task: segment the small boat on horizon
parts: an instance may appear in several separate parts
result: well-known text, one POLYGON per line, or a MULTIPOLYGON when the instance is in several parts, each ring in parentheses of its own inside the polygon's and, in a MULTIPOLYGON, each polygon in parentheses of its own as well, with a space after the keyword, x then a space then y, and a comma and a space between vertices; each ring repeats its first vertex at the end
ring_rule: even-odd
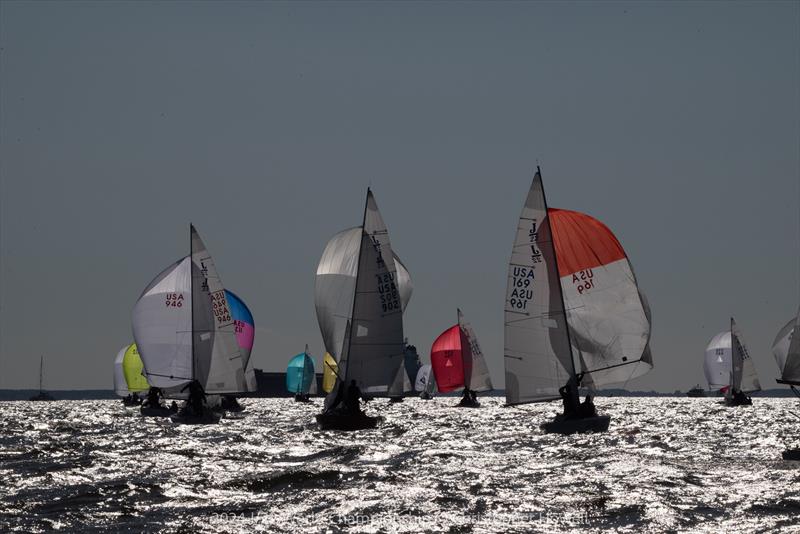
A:
POLYGON ((30 401, 54 401, 55 399, 51 394, 43 389, 43 356, 41 356, 40 359, 39 387, 39 393, 29 398, 30 401))

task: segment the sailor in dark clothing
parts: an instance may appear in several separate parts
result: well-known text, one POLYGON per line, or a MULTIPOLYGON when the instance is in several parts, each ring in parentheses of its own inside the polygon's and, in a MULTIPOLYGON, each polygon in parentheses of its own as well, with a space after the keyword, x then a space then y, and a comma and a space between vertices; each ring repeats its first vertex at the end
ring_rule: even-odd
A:
POLYGON ((564 416, 568 418, 577 417, 579 416, 579 404, 578 385, 582 376, 571 376, 567 384, 559 388, 559 394, 561 395, 564 406, 564 416))
POLYGON ((360 401, 362 394, 354 379, 351 382, 347 389, 345 400, 345 405, 348 411, 353 414, 360 414, 361 412, 360 401))
POLYGON ((187 404, 194 416, 202 416, 206 399, 206 395, 203 388, 197 380, 194 380, 182 388, 181 392, 185 391, 188 387, 189 393, 187 404))
POLYGON ((161 398, 162 394, 160 388, 156 387, 151 387, 148 392, 146 403, 147 407, 154 408, 161 407, 161 398))
POLYGON ((596 408, 592 400, 592 395, 588 393, 583 403, 580 404, 579 411, 579 416, 582 418, 594 417, 597 415, 596 408))

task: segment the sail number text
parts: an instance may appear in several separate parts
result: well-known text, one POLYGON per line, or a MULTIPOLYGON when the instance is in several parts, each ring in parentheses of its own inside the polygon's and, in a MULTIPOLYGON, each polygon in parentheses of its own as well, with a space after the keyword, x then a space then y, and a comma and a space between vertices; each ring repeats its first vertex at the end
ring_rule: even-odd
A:
POLYGON ((211 294, 213 312, 218 325, 219 325, 231 322, 231 316, 225 299, 224 290, 220 290, 211 294))
POLYGON ((179 308, 183 306, 184 297, 182 293, 166 293, 166 302, 165 300, 166 307, 174 307, 179 308))
POLYGON ((399 296, 393 275, 387 272, 388 273, 379 274, 375 275, 377 280, 378 291, 383 312, 390 312, 399 311, 401 308, 399 296))

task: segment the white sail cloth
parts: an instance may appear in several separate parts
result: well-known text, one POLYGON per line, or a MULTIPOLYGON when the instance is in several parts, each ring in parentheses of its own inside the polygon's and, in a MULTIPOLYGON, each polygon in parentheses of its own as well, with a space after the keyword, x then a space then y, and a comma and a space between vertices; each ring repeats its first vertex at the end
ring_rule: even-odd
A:
POLYGON ((236 341, 234 325, 223 287, 212 258, 195 229, 191 227, 191 255, 178 261, 160 273, 145 289, 134 307, 132 324, 133 332, 149 383, 154 387, 175 389, 197 379, 209 394, 235 393, 249 390, 242 364, 243 360, 236 341))
POLYGON ((793 336, 800 322, 800 310, 797 316, 789 321, 779 332, 773 344, 772 350, 781 373, 781 381, 792 383, 796 385, 800 385, 800 336, 793 336))
POLYGON ((123 361, 125 353, 128 349, 128 345, 125 345, 118 353, 114 362, 114 389, 116 394, 120 396, 127 396, 130 392, 128 389, 127 383, 125 379, 123 368, 123 361))
POLYGON ((520 217, 509 267, 505 309, 505 343, 506 397, 509 404, 558 399, 558 390, 573 374, 584 373, 584 384, 592 387, 627 381, 652 369, 652 355, 649 348, 651 318, 647 304, 639 289, 628 258, 613 233, 598 220, 579 212, 547 208, 540 174, 536 172, 520 217))
POLYGON ((415 381, 415 390, 418 392, 427 392, 431 397, 436 389, 435 379, 432 366, 429 363, 421 367, 417 373, 415 381))
POLYGON ((462 350, 462 358, 470 358, 471 362, 464 362, 465 373, 464 382, 467 388, 473 391, 480 392, 491 391, 493 388, 490 374, 483 354, 474 331, 471 326, 465 319, 460 309, 457 309, 458 324, 464 335, 464 339, 468 345, 467 350, 462 350))
MULTIPOLYGON (((330 354, 338 361, 342 350, 348 320, 352 310, 359 251, 361 243, 362 227, 353 227, 338 233, 328 241, 318 265, 315 282, 315 304, 318 321, 326 350, 330 354)), ((413 293, 413 283, 407 268, 394 253, 397 276, 397 285, 404 311, 413 293)))

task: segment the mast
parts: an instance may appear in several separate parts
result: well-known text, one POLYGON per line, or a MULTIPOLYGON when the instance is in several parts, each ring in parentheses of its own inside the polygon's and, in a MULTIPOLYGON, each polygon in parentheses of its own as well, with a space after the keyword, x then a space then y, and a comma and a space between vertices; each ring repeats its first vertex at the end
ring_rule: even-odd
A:
POLYGON ((358 286, 358 281, 360 274, 360 259, 363 246, 363 240, 365 232, 366 216, 369 196, 372 190, 368 187, 365 199, 364 209, 362 218, 361 235, 357 258, 356 259, 356 273, 354 287, 353 302, 350 317, 350 326, 348 334, 348 358, 345 372, 343 386, 347 383, 350 365, 349 363, 350 353, 350 349, 352 341, 353 322, 356 303, 356 294, 358 286))
POLYGON ((735 344, 736 342, 734 332, 734 319, 731 315, 730 322, 731 348, 731 370, 730 381, 731 383, 729 387, 732 395, 735 390, 735 367, 734 358, 735 344))
POLYGON ((191 333, 190 331, 191 339, 191 359, 192 363, 191 378, 193 381, 195 378, 195 357, 194 334, 194 279, 193 272, 194 268, 193 247, 193 235, 194 228, 192 223, 190 223, 189 257, 190 259, 190 297, 191 333))
MULTIPOLYGON (((553 257, 555 269, 555 273, 558 289, 560 301, 562 305, 562 313, 564 317, 564 321, 570 354, 570 360, 572 364, 572 377, 577 377, 577 374, 572 346, 569 323, 566 314, 566 307, 563 294, 563 289, 561 285, 556 247, 547 203, 545 190, 542 182, 542 195, 545 211, 545 216, 548 221, 548 225, 553 243, 553 257)), ((537 164, 537 173, 541 179, 541 173, 540 168, 537 164)), ((578 388, 581 385, 577 384, 578 388)))
POLYGON ((42 390, 43 380, 43 355, 41 355, 40 358, 40 367, 39 386, 40 394, 42 393, 43 389, 42 390))

